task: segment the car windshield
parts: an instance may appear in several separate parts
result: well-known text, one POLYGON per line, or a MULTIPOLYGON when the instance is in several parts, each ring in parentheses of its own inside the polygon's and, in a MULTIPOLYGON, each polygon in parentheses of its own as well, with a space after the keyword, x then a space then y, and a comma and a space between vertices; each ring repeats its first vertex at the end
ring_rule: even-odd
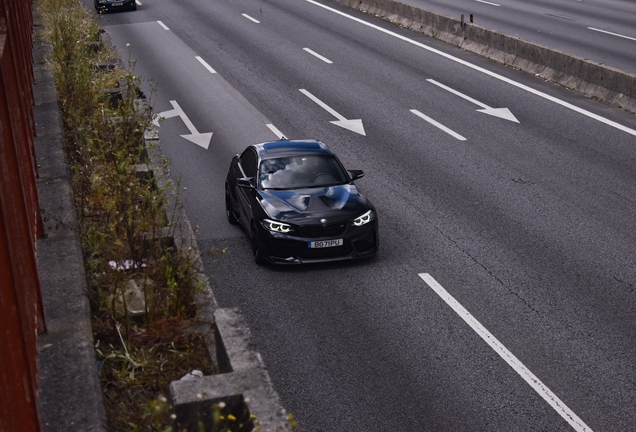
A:
POLYGON ((263 160, 260 165, 259 170, 259 187, 263 189, 293 189, 319 187, 348 183, 349 179, 346 173, 334 157, 330 155, 306 155, 263 160))

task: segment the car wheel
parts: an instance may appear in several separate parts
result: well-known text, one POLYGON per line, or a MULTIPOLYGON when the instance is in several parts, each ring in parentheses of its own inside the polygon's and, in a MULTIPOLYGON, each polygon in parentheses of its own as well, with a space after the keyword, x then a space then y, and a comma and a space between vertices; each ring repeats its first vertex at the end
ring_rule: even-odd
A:
POLYGON ((136 2, 133 2, 133 3, 130 9, 133 11, 135 11, 137 9, 137 5, 136 2))
POLYGON ((233 225, 237 224, 237 220, 233 210, 232 209, 231 197, 230 196, 229 188, 226 184, 225 191, 225 198, 226 216, 228 220, 229 223, 233 225))
POLYGON ((256 227, 254 220, 251 225, 251 233, 250 237, 252 249, 254 260, 257 264, 264 264, 265 260, 262 252, 258 235, 258 231, 256 227))

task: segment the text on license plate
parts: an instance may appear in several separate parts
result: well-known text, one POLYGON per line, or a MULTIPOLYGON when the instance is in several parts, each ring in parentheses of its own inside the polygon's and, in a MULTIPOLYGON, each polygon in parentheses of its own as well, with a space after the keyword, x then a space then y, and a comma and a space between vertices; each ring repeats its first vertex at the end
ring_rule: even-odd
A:
POLYGON ((336 239, 334 240, 316 241, 308 242, 308 247, 311 248, 323 248, 341 246, 343 245, 343 239, 336 239))

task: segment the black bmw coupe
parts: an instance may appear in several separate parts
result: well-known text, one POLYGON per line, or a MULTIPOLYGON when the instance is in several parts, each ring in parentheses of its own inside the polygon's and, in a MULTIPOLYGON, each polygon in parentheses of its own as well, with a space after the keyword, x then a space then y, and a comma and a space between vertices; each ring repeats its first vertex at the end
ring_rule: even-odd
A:
POLYGON ((225 187, 225 197, 227 218, 231 224, 240 223, 250 237, 254 258, 257 263, 297 264, 362 258, 372 256, 377 252, 379 243, 378 228, 378 218, 374 206, 356 188, 354 181, 362 177, 364 172, 357 170, 345 170, 336 155, 322 142, 313 140, 282 140, 251 145, 244 152, 233 157, 227 176, 225 187))

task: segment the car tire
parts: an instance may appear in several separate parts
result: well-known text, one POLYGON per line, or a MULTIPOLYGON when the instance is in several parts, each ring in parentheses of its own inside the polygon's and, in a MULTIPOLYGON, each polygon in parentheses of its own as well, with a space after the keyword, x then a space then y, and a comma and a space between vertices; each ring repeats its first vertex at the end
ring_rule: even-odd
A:
POLYGON ((258 233, 255 222, 252 220, 250 237, 253 255, 255 263, 261 265, 265 263, 265 258, 264 258, 260 244, 258 233))
POLYGON ((130 9, 131 11, 135 11, 137 9, 137 5, 136 2, 133 2, 133 3, 130 9))
POLYGON ((231 198, 228 185, 226 183, 225 192, 225 200, 226 216, 229 223, 233 225, 236 225, 238 221, 237 220, 236 216, 232 208, 231 198))

